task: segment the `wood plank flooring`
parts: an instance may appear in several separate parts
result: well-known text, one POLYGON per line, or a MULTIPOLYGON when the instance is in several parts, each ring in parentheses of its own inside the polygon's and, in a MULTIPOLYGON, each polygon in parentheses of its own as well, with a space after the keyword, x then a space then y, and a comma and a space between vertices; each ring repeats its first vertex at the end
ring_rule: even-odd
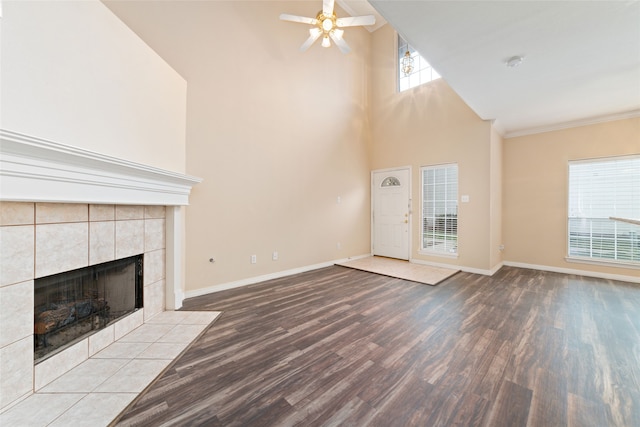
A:
POLYGON ((113 425, 126 426, 589 426, 640 426, 640 285, 507 267, 492 277, 460 273, 433 287, 337 266, 187 300, 184 309, 224 311, 221 316, 176 362, 129 407, 113 425))

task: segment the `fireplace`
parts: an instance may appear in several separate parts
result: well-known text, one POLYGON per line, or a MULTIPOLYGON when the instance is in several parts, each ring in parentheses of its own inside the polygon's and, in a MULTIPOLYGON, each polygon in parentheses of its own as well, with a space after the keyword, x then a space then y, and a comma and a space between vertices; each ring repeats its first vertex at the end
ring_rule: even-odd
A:
POLYGON ((129 257, 36 279, 34 285, 34 358, 37 363, 107 326, 117 320, 143 307, 143 254, 129 257))

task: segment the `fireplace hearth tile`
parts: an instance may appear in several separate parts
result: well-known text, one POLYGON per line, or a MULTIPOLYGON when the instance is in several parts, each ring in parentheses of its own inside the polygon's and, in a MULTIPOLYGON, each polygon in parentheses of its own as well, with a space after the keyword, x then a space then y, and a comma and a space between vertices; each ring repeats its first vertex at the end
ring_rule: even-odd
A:
POLYGON ((181 325, 176 325, 173 329, 157 340, 158 342, 167 343, 188 343, 194 340, 203 331, 202 325, 181 325))
POLYGON ((134 359, 129 362, 125 366, 95 389, 95 393, 122 393, 131 392, 140 393, 150 383, 171 363, 171 359, 138 360, 134 359))
POLYGON ((101 384, 121 369, 128 363, 128 359, 101 359, 91 358, 76 367, 44 387, 41 391, 43 393, 88 393, 93 391, 101 384))
POLYGON ((180 323, 185 324, 189 324, 208 325, 218 318, 223 312, 217 311, 205 312, 199 311, 201 312, 189 312, 189 316, 185 320, 180 323))
POLYGON ((47 427, 59 427, 78 426, 82 425, 87 426, 106 426, 135 399, 137 393, 91 393, 81 400, 75 405, 47 427))
POLYGON ((14 202, 8 202, 4 201, 0 203, 0 226, 17 225, 31 225, 35 224, 35 210, 34 203, 14 202))
POLYGON ((167 359, 172 360, 179 356, 182 351, 190 344, 188 343, 161 343, 157 342, 152 344, 140 354, 136 357, 139 359, 167 359))
POLYGON ((141 343, 135 342, 115 342, 93 356, 93 358, 102 359, 132 359, 137 357, 147 349, 152 344, 145 342, 141 343))
POLYGON ((185 311, 165 311, 148 320, 146 323, 153 324, 175 324, 173 325, 181 324, 193 313, 185 311))
POLYGON ((175 327, 175 325, 168 324, 144 324, 139 327, 119 340, 121 342, 143 342, 152 343, 158 341, 175 327))
POLYGON ((68 393, 58 394, 52 394, 38 393, 21 402, 6 412, 0 415, 0 425, 7 426, 28 426, 32 427, 43 426, 47 426, 57 418, 63 414, 87 395, 83 393, 81 394, 72 394, 68 393))
POLYGON ((216 311, 205 312, 201 311, 197 312, 187 311, 165 311, 146 321, 149 324, 166 324, 199 325, 207 325, 214 321, 222 312, 216 311))
MULTIPOLYGON (((45 387, 0 415, 0 425, 33 426, 108 425, 151 383, 191 344, 181 343, 143 342, 146 349, 134 358, 117 358, 126 347, 115 346, 126 342, 122 339, 115 342, 111 355, 106 349, 99 356, 95 355, 67 372, 45 387), (91 390, 88 394, 76 390, 91 390)), ((155 316, 156 324, 144 324, 126 336, 148 339, 150 335, 160 335, 159 340, 180 326, 195 330, 204 331, 211 323, 192 325, 184 322, 203 321, 208 318, 214 320, 221 312, 169 312, 155 316)), ((84 348, 86 353, 87 342, 84 340, 66 350, 63 354, 75 348, 84 348)), ((143 309, 131 315, 126 319, 141 320, 143 309)), ((135 347, 128 347, 127 352, 132 353, 137 351, 140 342, 130 342, 135 347)), ((35 366, 40 367, 50 361, 56 362, 56 355, 35 366)), ((32 344, 30 337, 27 341, 32 344)))

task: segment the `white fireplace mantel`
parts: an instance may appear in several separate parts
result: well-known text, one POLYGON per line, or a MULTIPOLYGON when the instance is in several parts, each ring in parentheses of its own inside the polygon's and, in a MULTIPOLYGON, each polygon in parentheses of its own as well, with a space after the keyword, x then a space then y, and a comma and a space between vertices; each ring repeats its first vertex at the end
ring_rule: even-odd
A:
POLYGON ((202 179, 108 156, 86 150, 7 130, 0 129, 0 201, 134 205, 166 205, 166 308, 170 310, 181 308, 184 297, 184 272, 182 267, 184 259, 184 214, 182 206, 188 205, 191 188, 202 179))
POLYGON ((68 203, 95 203, 180 206, 187 205, 191 188, 202 180, 198 178, 116 158, 54 142, 6 130, 0 129, 0 200, 13 201, 68 203))

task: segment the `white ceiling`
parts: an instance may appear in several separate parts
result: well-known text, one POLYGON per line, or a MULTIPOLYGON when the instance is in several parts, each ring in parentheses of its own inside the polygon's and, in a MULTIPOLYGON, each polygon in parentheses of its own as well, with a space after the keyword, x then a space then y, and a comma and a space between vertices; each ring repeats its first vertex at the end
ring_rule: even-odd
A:
MULTIPOLYGON (((493 120, 504 135, 510 136, 624 117, 640 116, 640 1, 607 0, 603 1, 523 1, 387 0, 370 0, 371 5, 430 62, 449 84, 482 119, 493 120), (505 67, 506 60, 515 55, 525 56, 522 64, 513 68, 505 67)), ((368 14, 361 0, 338 0, 339 4, 344 3, 358 14, 368 14)))

